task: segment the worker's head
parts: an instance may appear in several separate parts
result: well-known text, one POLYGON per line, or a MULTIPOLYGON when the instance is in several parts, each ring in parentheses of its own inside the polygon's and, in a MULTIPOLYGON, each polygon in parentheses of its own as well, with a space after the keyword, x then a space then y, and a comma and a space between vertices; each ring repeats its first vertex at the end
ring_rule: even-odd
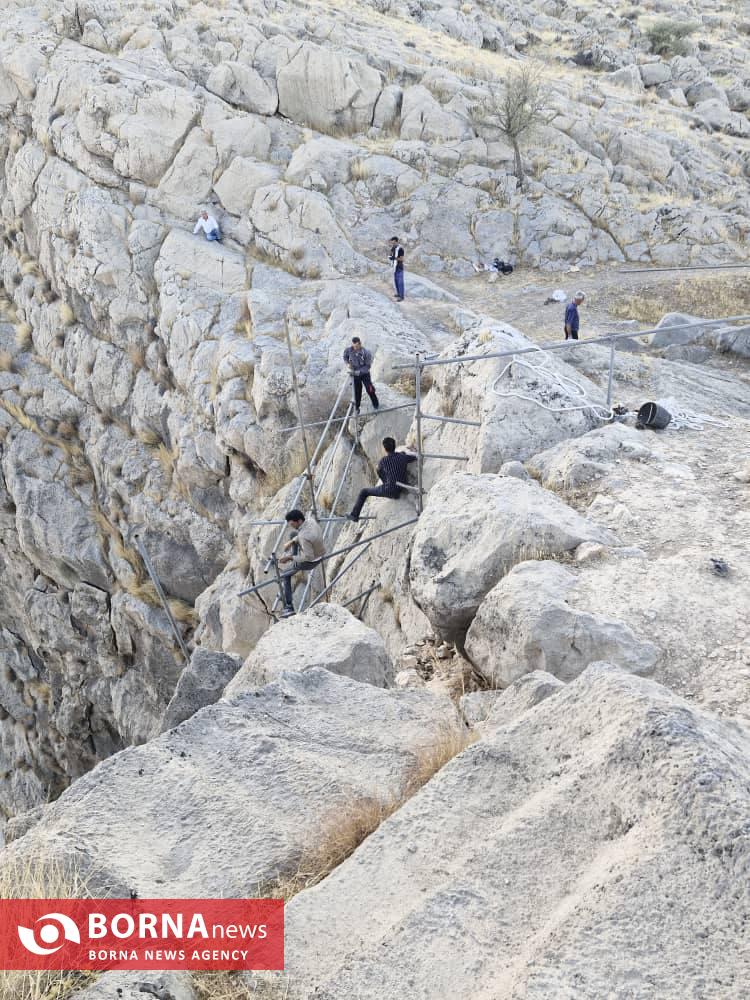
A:
POLYGON ((298 509, 292 509, 286 513, 285 520, 290 527, 296 530, 298 530, 304 522, 305 518, 303 512, 298 509))
POLYGON ((387 437, 382 440, 382 445, 386 453, 390 454, 394 452, 396 448, 396 444, 395 440, 391 437, 387 437))
POLYGON ((397 236, 393 236, 389 241, 391 245, 397 245, 399 241, 397 236))
POLYGON ((361 339, 357 336, 352 338, 352 345, 355 350, 359 350, 362 345, 361 339))
POLYGON ((585 297, 584 293, 581 291, 577 291, 574 297, 574 301, 578 306, 584 301, 585 297))
POLYGON ((209 219, 208 218, 208 212, 205 210, 201 212, 201 217, 205 220, 209 219))

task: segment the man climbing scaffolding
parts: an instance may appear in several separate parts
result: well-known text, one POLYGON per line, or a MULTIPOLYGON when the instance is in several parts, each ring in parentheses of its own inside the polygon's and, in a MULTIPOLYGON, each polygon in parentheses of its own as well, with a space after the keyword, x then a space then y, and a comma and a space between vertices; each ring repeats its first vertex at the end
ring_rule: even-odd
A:
POLYGON ((375 487, 365 488, 360 491, 358 498, 349 516, 350 520, 355 522, 359 520, 362 508, 368 497, 385 497, 393 499, 398 499, 402 493, 398 483, 404 483, 407 472, 408 465, 416 460, 417 455, 406 452, 396 452, 396 441, 391 437, 385 437, 382 442, 383 447, 386 454, 379 462, 377 472, 382 484, 375 487))
POLYGON ((281 575, 284 603, 282 617, 286 618, 295 614, 293 600, 292 579, 298 572, 314 570, 325 553, 325 544, 320 527, 313 518, 306 519, 301 510, 295 508, 286 513, 285 520, 294 533, 284 546, 284 551, 291 550, 291 554, 282 556, 278 561, 281 575))
POLYGON ((370 370, 372 363, 372 353, 362 345, 360 338, 355 336, 352 340, 351 346, 346 348, 343 355, 344 362, 348 365, 353 377, 354 389, 354 401, 357 414, 359 414, 360 410, 363 384, 375 410, 379 409, 379 402, 375 388, 372 383, 370 375, 370 370))

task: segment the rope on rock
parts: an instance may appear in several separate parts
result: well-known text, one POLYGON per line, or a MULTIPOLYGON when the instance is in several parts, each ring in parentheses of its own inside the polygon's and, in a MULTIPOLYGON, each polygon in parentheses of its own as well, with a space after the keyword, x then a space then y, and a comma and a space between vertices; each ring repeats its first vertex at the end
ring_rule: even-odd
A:
POLYGON ((561 413, 577 411, 591 411, 595 416, 604 421, 610 421, 614 415, 612 408, 592 400, 587 396, 585 388, 569 376, 551 368, 549 354, 539 348, 539 361, 535 360, 537 355, 531 354, 521 358, 513 356, 492 383, 491 390, 495 395, 504 398, 515 398, 529 402, 553 413, 561 413), (514 364, 527 369, 550 390, 557 393, 564 401, 558 406, 549 405, 540 399, 516 390, 502 391, 498 386, 501 381, 510 371, 514 364))

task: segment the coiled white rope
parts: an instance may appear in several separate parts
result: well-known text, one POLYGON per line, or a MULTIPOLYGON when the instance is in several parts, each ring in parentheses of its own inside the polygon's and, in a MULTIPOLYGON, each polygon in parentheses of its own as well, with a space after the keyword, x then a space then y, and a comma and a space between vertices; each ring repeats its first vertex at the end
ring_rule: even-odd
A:
POLYGON ((549 354, 539 347, 539 361, 529 359, 536 358, 537 354, 512 357, 492 383, 491 390, 493 394, 503 398, 515 398, 529 402, 553 413, 561 413, 577 411, 589 411, 603 421, 611 421, 614 416, 612 408, 593 401, 587 396, 585 388, 569 376, 551 368, 549 354), (559 405, 551 405, 534 396, 527 395, 517 390, 503 391, 497 386, 514 365, 525 368, 544 384, 551 393, 555 393, 563 399, 559 405))
POLYGON ((721 427, 725 428, 729 426, 728 422, 705 414, 680 408, 678 403, 673 397, 668 399, 658 400, 657 404, 670 413, 671 419, 667 429, 680 430, 686 429, 696 431, 702 431, 707 426, 721 427))

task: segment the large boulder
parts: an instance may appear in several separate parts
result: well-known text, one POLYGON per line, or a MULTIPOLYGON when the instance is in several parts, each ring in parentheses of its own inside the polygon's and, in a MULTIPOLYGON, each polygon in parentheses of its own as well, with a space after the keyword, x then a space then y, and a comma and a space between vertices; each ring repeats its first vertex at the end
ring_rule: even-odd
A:
POLYGON ((609 532, 583 517, 554 495, 534 483, 507 477, 458 473, 447 477, 429 491, 426 508, 419 521, 415 534, 410 563, 411 594, 437 630, 447 635, 460 635, 467 629, 487 593, 516 563, 570 552, 583 542, 613 543, 614 539, 609 532))
POLYGON ((228 685, 224 696, 231 698, 276 680, 284 670, 306 671, 319 668, 379 687, 389 687, 393 678, 393 668, 381 638, 374 630, 364 625, 342 606, 330 604, 319 604, 304 613, 278 623, 263 636, 239 672, 228 685))
MULTIPOLYGON (((465 467, 472 472, 498 472, 505 461, 522 461, 555 444, 578 436, 599 427, 606 408, 604 394, 596 384, 569 367, 567 351, 463 362, 460 357, 532 348, 534 344, 512 328, 471 315, 467 332, 443 352, 443 357, 456 357, 456 363, 432 367, 426 370, 432 378, 432 386, 424 398, 424 413, 478 422, 480 427, 430 420, 423 423, 423 448, 427 453, 465 456, 470 460, 465 467), (581 399, 590 401, 590 408, 582 408, 581 399)), ((424 481, 427 488, 444 476, 446 461, 427 459, 424 464, 424 481)))
POLYGON ((199 647, 193 652, 189 662, 180 676, 176 689, 166 709, 162 723, 162 731, 167 731, 191 717, 199 710, 218 701, 227 685, 241 667, 241 659, 220 652, 199 647))
POLYGON ((624 459, 644 461, 654 453, 636 430, 623 424, 616 423, 607 425, 576 438, 562 442, 534 456, 526 462, 526 469, 547 488, 556 490, 571 489, 587 483, 612 471, 617 463, 624 459))
POLYGON ((749 901, 750 844, 745 826, 750 805, 750 736, 747 730, 699 710, 654 683, 596 663, 570 685, 465 750, 365 842, 360 849, 316 888, 299 894, 285 909, 287 975, 296 997, 323 1000, 407 997, 411 1000, 453 1000, 458 997, 598 1000, 605 997, 676 1000, 689 996, 741 997, 750 971, 750 960, 744 942, 749 901))
POLYGON ((274 84, 265 79, 253 67, 236 62, 222 62, 210 73, 205 88, 229 103, 246 111, 267 115, 274 115, 278 107, 278 96, 274 84))
POLYGON ((575 608, 569 601, 577 577, 558 563, 529 561, 514 567, 490 592, 480 606, 467 635, 466 651, 476 670, 491 686, 504 687, 524 674, 540 669, 566 682, 575 678, 592 662, 605 659, 634 673, 647 674, 654 668, 659 652, 652 642, 640 640, 625 623, 575 608))
POLYGON ((339 128, 351 133, 367 129, 372 123, 375 106, 383 86, 381 74, 364 62, 304 41, 289 62, 279 69, 277 76, 279 103, 279 113, 295 121, 326 132, 339 128))
POLYGON ((47 810, 39 824, 0 855, 0 870, 43 852, 49 860, 74 864, 94 895, 99 891, 126 898, 134 890, 142 897, 241 897, 256 894, 282 876, 296 872, 303 858, 331 833, 337 816, 361 803, 392 804, 414 787, 415 776, 424 773, 424 758, 461 734, 462 726, 449 699, 422 692, 388 692, 318 669, 287 675, 263 689, 204 709, 177 728, 142 746, 130 748, 108 759, 75 783, 47 810))

